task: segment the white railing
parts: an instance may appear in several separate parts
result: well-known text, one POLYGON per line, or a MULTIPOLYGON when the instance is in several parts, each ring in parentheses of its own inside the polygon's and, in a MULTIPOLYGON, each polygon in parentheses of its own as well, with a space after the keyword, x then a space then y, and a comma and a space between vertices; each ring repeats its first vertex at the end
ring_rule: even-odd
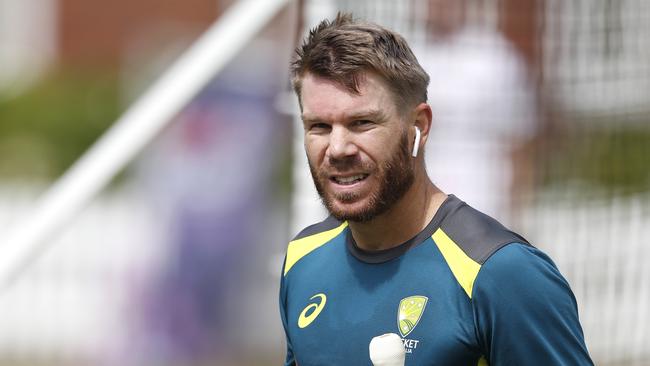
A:
POLYGON ((523 229, 528 239, 551 256, 572 287, 578 303, 580 317, 588 347, 596 363, 606 365, 645 365, 650 354, 650 270, 647 264, 650 260, 650 252, 645 247, 650 237, 650 195, 646 194, 625 198, 621 197, 594 202, 585 202, 549 199, 525 210, 523 229))
POLYGON ((33 210, 10 233, 1 237, 0 264, 0 289, 6 286, 52 242, 51 237, 95 197, 172 119, 189 101, 233 59, 236 55, 290 0, 243 0, 236 3, 221 16, 160 79, 131 106, 115 123, 40 199, 33 210))

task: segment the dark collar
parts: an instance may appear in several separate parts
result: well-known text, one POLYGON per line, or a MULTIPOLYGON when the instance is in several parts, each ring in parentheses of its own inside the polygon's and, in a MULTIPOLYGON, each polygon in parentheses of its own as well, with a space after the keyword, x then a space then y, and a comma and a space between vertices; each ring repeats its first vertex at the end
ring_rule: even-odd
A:
POLYGON ((428 238, 432 236, 435 231, 439 228, 444 218, 458 207, 464 203, 455 196, 450 194, 439 208, 430 222, 422 231, 412 238, 401 244, 395 247, 383 250, 373 251, 369 251, 359 248, 353 238, 349 226, 346 230, 346 244, 347 248, 352 255, 359 260, 366 263, 375 264, 383 263, 399 257, 405 253, 412 247, 424 241, 428 238))

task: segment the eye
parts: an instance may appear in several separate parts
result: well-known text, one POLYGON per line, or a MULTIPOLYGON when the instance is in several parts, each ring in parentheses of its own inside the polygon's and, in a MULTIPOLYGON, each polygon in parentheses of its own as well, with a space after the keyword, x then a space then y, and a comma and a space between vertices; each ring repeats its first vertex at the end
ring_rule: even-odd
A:
POLYGON ((308 131, 320 133, 321 132, 326 132, 330 130, 330 125, 326 123, 316 122, 315 123, 309 124, 307 128, 309 130, 308 131))
POLYGON ((374 122, 370 120, 356 120, 353 122, 353 126, 361 128, 365 128, 370 127, 375 124, 374 123, 374 122))

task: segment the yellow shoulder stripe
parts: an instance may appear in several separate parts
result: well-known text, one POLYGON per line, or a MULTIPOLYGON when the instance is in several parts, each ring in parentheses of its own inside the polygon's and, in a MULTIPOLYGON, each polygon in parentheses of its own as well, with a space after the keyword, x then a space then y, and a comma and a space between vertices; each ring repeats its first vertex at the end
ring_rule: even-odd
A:
POLYGON ((481 265, 466 255, 464 251, 440 228, 431 236, 438 247, 449 266, 454 276, 471 299, 472 296, 473 284, 481 267, 481 265))
POLYGON ((338 235, 347 227, 348 223, 344 222, 339 226, 333 229, 295 240, 290 242, 287 249, 287 253, 284 271, 284 275, 286 275, 293 265, 299 261, 303 257, 319 247, 325 244, 338 235))

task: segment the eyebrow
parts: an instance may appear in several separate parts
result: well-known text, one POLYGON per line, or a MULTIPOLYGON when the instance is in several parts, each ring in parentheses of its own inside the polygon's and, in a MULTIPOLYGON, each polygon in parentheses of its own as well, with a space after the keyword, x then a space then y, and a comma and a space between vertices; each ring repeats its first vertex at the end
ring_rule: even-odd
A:
MULTIPOLYGON (((378 122, 382 122, 387 120, 385 113, 380 110, 376 109, 373 109, 354 113, 348 116, 346 116, 346 120, 358 120, 367 119, 372 120, 378 122)), ((303 115, 300 116, 304 124, 305 123, 321 122, 322 118, 303 115)))
POLYGON ((309 123, 317 123, 322 121, 320 118, 316 117, 305 116, 304 114, 301 114, 301 120, 302 120, 304 124, 309 123))
POLYGON ((379 110, 371 109, 373 110, 369 110, 356 113, 351 115, 347 117, 349 120, 356 120, 367 119, 372 120, 376 122, 381 122, 386 120, 387 118, 384 112, 380 110, 379 110))

